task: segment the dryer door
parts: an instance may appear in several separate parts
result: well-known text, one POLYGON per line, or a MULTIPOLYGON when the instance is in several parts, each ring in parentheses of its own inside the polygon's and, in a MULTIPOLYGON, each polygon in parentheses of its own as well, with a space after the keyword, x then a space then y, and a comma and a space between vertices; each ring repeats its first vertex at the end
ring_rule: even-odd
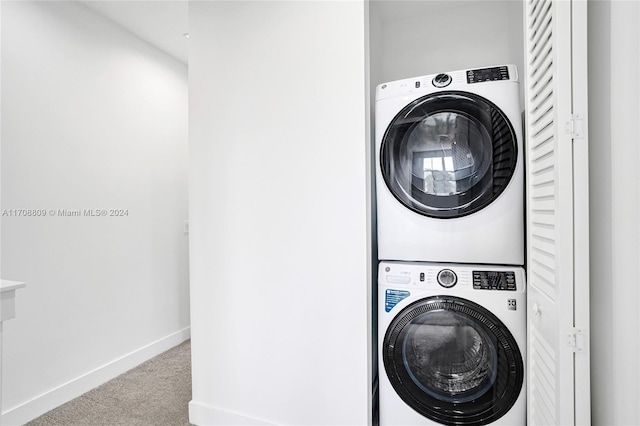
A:
POLYGON ((508 184, 516 167, 517 153, 517 141, 513 127, 500 109, 483 97, 466 92, 450 91, 424 96, 410 103, 395 116, 383 136, 380 155, 381 169, 386 185, 397 199, 408 208, 422 215, 438 218, 451 218, 464 216, 475 212, 488 205, 501 194, 508 184))
POLYGON ((383 360, 387 376, 398 395, 412 408, 427 418, 445 425, 481 425, 491 423, 506 414, 516 401, 521 391, 524 377, 523 360, 515 339, 503 323, 493 314, 483 307, 466 299, 450 296, 435 296, 417 301, 403 309, 392 321, 386 333, 383 344, 383 360))

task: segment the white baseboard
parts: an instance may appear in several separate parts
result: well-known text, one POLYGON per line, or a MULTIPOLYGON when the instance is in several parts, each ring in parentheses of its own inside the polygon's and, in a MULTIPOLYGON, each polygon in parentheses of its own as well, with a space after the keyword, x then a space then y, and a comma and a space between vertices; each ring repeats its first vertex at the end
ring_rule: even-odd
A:
POLYGON ((192 400, 189 404, 189 419, 190 423, 199 426, 217 425, 232 426, 274 426, 274 424, 239 414, 227 411, 201 403, 192 400))
POLYGON ((15 426, 22 425, 108 381, 179 344, 190 338, 190 326, 182 329, 110 362, 45 393, 33 399, 8 410, 2 413, 2 417, 0 423, 4 426, 15 426))

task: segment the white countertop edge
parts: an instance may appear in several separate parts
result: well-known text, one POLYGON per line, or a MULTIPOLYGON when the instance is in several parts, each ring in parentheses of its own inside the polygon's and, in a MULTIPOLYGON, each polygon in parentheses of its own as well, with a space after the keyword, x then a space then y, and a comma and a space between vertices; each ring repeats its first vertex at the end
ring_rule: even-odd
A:
POLYGON ((6 280, 2 279, 1 282, 0 288, 1 292, 10 291, 25 287, 27 283, 23 282, 14 281, 6 280))

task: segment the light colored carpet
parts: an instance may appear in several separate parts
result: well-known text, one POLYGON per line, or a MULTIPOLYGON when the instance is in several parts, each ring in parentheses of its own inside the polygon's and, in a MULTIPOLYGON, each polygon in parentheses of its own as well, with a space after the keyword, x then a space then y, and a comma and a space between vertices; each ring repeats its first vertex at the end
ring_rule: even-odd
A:
POLYGON ((28 423, 27 426, 190 426, 188 419, 188 404, 191 399, 191 380, 190 341, 186 341, 104 384, 28 423))

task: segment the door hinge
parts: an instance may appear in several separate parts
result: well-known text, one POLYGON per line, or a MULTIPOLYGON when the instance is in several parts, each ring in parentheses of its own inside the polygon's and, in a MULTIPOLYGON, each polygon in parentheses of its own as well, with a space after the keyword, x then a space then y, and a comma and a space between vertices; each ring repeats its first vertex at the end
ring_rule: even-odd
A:
POLYGON ((586 329, 571 328, 567 335, 567 343, 572 349, 574 353, 578 353, 583 352, 586 348, 587 338, 586 329))
POLYGON ((571 135, 572 139, 579 139, 584 137, 584 114, 572 114, 569 120, 565 124, 565 133, 571 135))

